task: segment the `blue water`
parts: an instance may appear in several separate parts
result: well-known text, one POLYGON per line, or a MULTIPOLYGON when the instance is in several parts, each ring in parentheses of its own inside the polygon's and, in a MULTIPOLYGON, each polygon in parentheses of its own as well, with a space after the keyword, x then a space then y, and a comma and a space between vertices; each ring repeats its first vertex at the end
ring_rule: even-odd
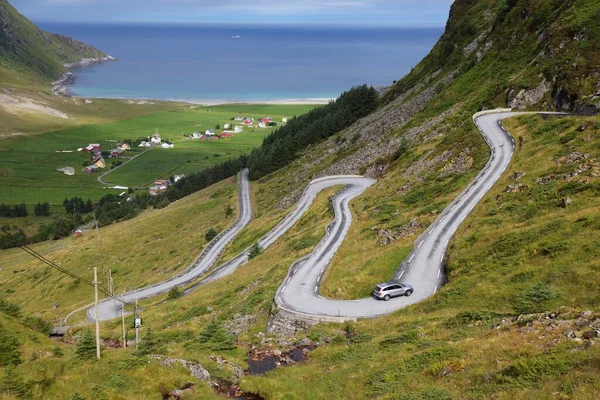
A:
POLYGON ((137 98, 190 100, 259 101, 283 99, 333 98, 354 85, 366 83, 372 85, 388 85, 403 76, 428 53, 442 33, 442 28, 398 28, 270 26, 194 25, 83 25, 40 23, 45 30, 70 36, 97 47, 107 53, 119 58, 117 62, 75 69, 76 81, 71 91, 76 95, 86 97, 137 98))

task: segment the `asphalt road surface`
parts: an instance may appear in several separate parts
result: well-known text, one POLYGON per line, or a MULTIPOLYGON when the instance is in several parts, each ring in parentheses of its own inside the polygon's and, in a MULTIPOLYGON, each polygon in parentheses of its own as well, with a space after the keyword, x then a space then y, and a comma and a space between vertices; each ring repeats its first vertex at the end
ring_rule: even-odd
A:
POLYGON ((384 315, 431 297, 444 284, 444 258, 450 240, 461 224, 501 176, 509 165, 515 146, 514 139, 501 127, 501 120, 518 114, 516 113, 498 113, 479 116, 475 121, 491 149, 491 158, 486 166, 463 193, 446 208, 415 245, 415 249, 401 265, 394 277, 398 281, 411 284, 414 288, 414 293, 409 297, 394 298, 387 302, 370 298, 343 301, 330 299, 320 296, 319 288, 322 277, 334 254, 343 241, 351 223, 351 213, 347 203, 353 198, 359 195, 366 188, 352 185, 337 195, 334 202, 336 217, 334 224, 325 237, 310 256, 292 265, 290 272, 276 294, 276 303, 288 310, 314 316, 323 316, 357 318, 366 318, 384 315))
MULTIPOLYGON (((325 298, 318 293, 322 277, 333 256, 343 241, 353 220, 348 203, 366 190, 376 181, 358 176, 334 176, 317 179, 308 185, 295 208, 277 226, 257 242, 266 249, 291 228, 309 208, 316 197, 322 190, 334 186, 346 186, 332 198, 336 218, 327 228, 325 237, 310 255, 292 264, 288 275, 276 293, 275 299, 278 305, 288 310, 309 315, 354 318, 366 318, 384 315, 431 297, 444 283, 444 258, 450 240, 464 220, 492 187, 508 167, 515 148, 514 140, 501 126, 501 120, 520 114, 509 112, 480 115, 475 121, 491 150, 491 157, 486 166, 464 191, 444 211, 415 244, 415 249, 399 267, 393 279, 410 284, 415 288, 411 297, 394 298, 387 302, 368 298, 342 301, 325 298)), ((182 274, 153 286, 126 293, 124 299, 126 303, 167 292, 172 288, 188 284, 202 277, 216 261, 226 246, 252 219, 249 183, 246 170, 240 173, 240 218, 234 226, 215 239, 192 267, 182 274)), ((248 261, 249 248, 231 260, 221 265, 190 288, 186 292, 231 274, 248 261)), ((99 308, 99 320, 107 320, 120 316, 120 304, 112 300, 103 300, 99 308)), ((90 308, 87 312, 89 320, 95 321, 94 309, 90 308)))
MULTIPOLYGON (((183 273, 170 279, 149 287, 144 288, 125 293, 123 299, 125 303, 132 303, 139 299, 147 298, 167 292, 173 288, 188 284, 196 280, 207 272, 219 257, 225 248, 245 226, 247 226, 252 219, 252 209, 250 193, 250 185, 248 179, 248 171, 245 170, 239 173, 239 181, 240 185, 239 190, 240 216, 234 225, 217 236, 202 253, 195 263, 194 263, 183 273)), ((98 319, 102 321, 120 317, 121 303, 112 299, 108 299, 100 302, 98 309, 98 319)), ((95 322, 95 309, 92 307, 87 310, 88 319, 95 322)))

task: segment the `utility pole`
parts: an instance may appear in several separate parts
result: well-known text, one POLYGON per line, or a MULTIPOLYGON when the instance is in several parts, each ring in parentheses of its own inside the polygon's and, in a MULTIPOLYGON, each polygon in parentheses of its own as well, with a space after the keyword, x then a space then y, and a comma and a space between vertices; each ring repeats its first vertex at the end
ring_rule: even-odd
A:
POLYGON ((96 333, 96 348, 97 358, 99 359, 101 358, 100 349, 100 331, 99 324, 98 301, 98 286, 97 267, 94 267, 94 281, 95 303, 95 311, 96 333))
POLYGON ((127 340, 125 324, 125 306, 124 295, 124 291, 121 297, 121 310, 122 324, 123 344, 123 348, 127 348, 127 340))
POLYGON ((101 269, 102 282, 104 283, 105 276, 104 265, 102 259, 101 242, 98 223, 96 217, 95 208, 96 210, 96 203, 94 203, 93 206, 93 215, 95 224, 95 228, 98 240, 98 252, 100 257, 101 269))
POLYGON ((139 315, 138 312, 138 300, 136 297, 135 314, 135 321, 134 319, 135 327, 135 344, 136 348, 138 347, 139 339, 139 327, 137 322, 138 320, 139 315))
POLYGON ((108 273, 108 277, 109 291, 110 295, 113 299, 113 308, 115 311, 115 317, 117 317, 117 313, 116 308, 117 310, 116 300, 114 296, 114 283, 112 277, 112 269, 109 269, 108 273))

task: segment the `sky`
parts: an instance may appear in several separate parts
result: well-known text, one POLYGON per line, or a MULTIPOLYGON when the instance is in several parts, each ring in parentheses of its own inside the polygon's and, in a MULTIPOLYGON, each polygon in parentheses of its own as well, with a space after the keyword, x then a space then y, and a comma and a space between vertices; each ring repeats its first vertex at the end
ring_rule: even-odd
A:
POLYGON ((453 0, 8 0, 14 7, 31 20, 38 22, 134 22, 187 23, 229 23, 242 24, 265 23, 288 24, 323 24, 409 26, 444 26, 448 17, 449 8, 453 0))

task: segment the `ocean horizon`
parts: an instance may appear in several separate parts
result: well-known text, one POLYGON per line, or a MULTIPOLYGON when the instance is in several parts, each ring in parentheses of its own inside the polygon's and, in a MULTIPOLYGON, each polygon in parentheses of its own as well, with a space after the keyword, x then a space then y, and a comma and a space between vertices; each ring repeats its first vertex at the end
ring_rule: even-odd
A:
POLYGON ((356 85, 388 86, 409 72, 431 49, 443 32, 443 28, 416 28, 329 26, 223 25, 106 24, 39 23, 41 27, 50 32, 63 34, 92 45, 120 60, 91 66, 72 68, 76 81, 69 87, 73 95, 81 97, 184 101, 201 104, 263 102, 299 103, 306 102, 325 102, 356 85))

